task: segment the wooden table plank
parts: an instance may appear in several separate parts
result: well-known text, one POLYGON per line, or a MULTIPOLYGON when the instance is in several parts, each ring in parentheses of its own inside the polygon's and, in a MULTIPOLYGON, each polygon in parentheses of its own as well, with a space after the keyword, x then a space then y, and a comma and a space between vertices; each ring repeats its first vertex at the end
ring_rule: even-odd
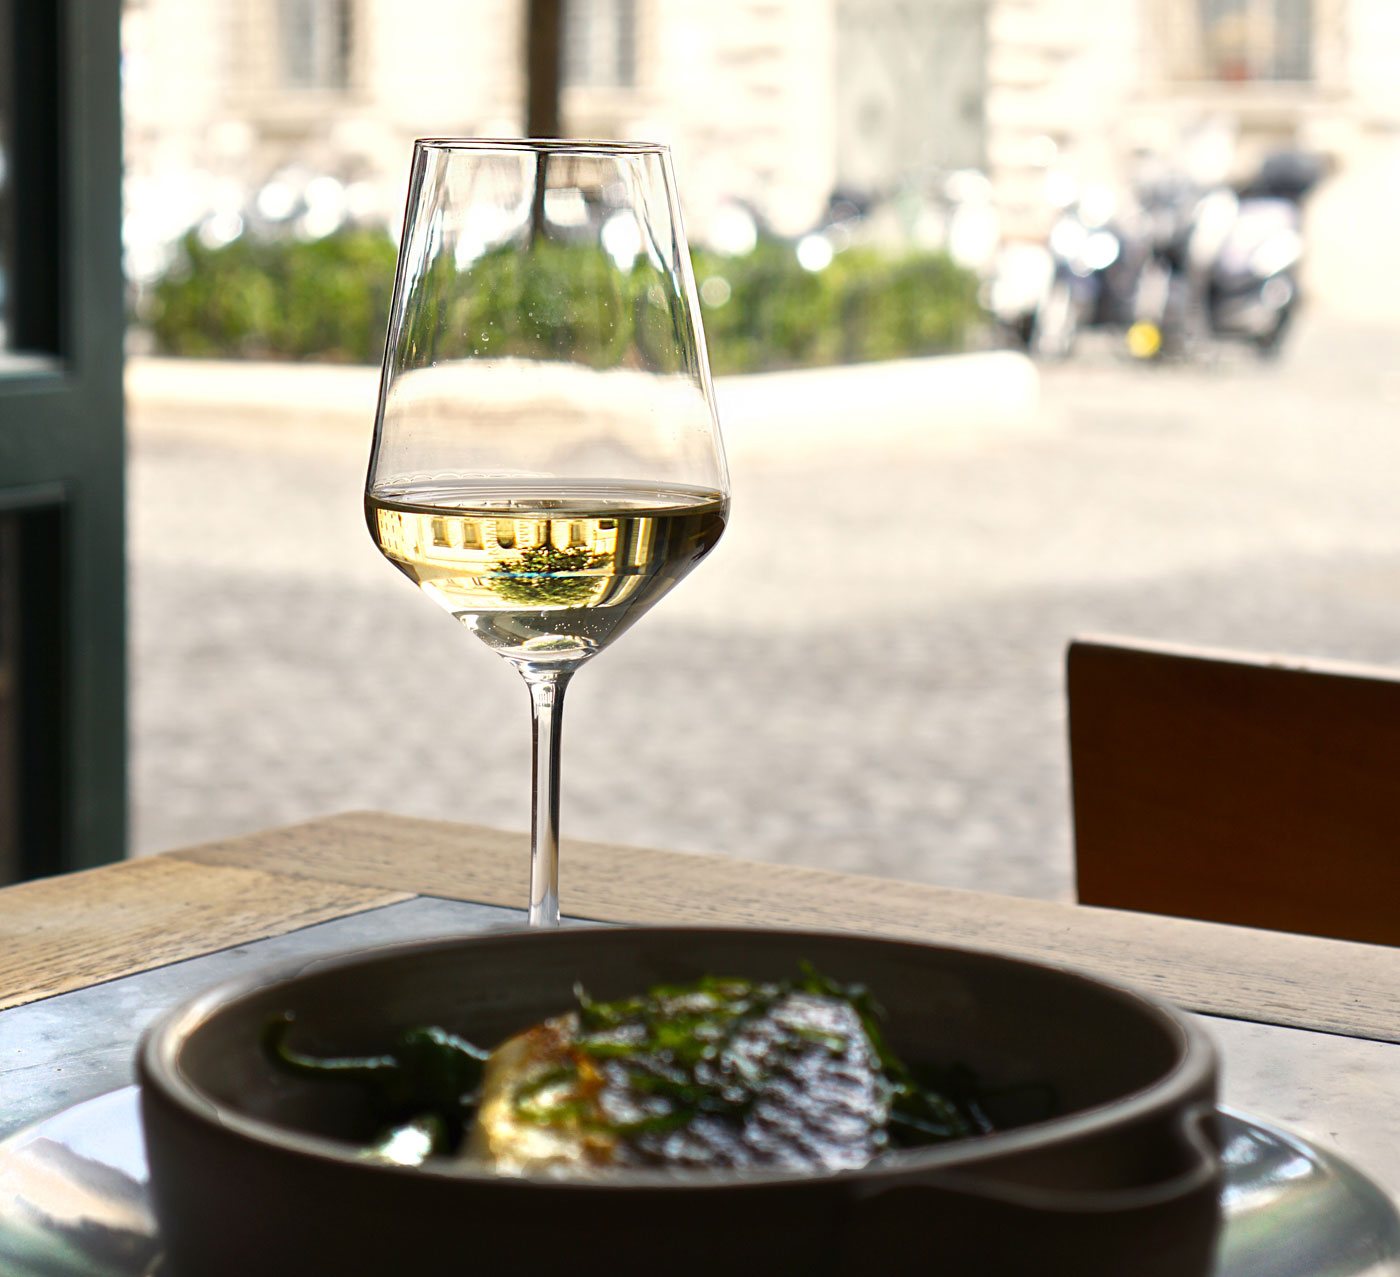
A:
MULTIPOLYGON (((1400 1043, 1400 949, 846 875, 814 869, 584 842, 566 842, 562 852, 561 897, 565 913, 601 921, 786 926, 853 931, 976 946, 1061 964, 1124 982, 1193 1011, 1400 1043)), ((264 867, 374 888, 389 888, 519 907, 526 894, 527 853, 525 836, 488 829, 372 813, 355 813, 170 854, 173 858, 206 865, 264 867)))
POLYGON ((198 865, 172 857, 155 857, 17 885, 0 891, 0 1009, 262 938, 411 897, 399 890, 281 874, 270 868, 198 865))

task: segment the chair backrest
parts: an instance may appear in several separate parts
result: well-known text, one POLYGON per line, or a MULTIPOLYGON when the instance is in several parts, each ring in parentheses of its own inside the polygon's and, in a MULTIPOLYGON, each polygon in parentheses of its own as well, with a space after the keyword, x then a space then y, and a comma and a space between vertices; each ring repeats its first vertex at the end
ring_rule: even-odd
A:
POLYGON ((1070 643, 1067 655, 1070 760, 1078 889, 1080 902, 1400 946, 1400 673, 1364 666, 1263 657, 1115 639, 1083 638, 1070 643))

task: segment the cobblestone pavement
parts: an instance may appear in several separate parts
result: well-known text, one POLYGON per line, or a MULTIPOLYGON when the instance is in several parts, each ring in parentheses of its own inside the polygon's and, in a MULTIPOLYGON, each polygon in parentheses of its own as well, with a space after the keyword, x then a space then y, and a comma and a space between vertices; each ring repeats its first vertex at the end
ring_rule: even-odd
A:
MULTIPOLYGON (((564 857, 569 836, 709 851, 1036 896, 1067 897, 1072 882, 1061 674, 1064 646, 1074 633, 1103 632, 1400 664, 1400 338, 1315 324, 1276 367, 1232 357, 1209 367, 1130 368, 1102 350, 1042 373, 1039 417, 1030 429, 960 427, 924 403, 820 437, 799 454, 751 424, 731 438, 736 508, 729 533, 696 575, 572 683, 564 728, 564 857)), ((249 429, 216 418, 157 424, 133 404, 130 472, 134 847, 138 854, 350 808, 376 808, 525 829, 528 825, 528 700, 517 676, 424 599, 373 552, 358 511, 366 437, 322 424, 249 429)))

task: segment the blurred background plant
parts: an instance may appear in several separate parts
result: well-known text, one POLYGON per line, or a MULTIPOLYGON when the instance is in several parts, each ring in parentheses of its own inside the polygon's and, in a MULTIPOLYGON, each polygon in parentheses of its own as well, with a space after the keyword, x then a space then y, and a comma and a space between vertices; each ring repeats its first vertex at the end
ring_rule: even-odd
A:
POLYGON ((394 241, 381 232, 351 228, 317 240, 261 240, 245 234, 219 247, 207 247, 194 232, 184 237, 175 265, 155 283, 142 317, 161 353, 199 357, 314 359, 337 362, 379 362, 382 352, 397 250, 394 241))
MULTIPOLYGON (((790 243, 764 238, 744 257, 697 251, 693 263, 702 298, 711 363, 717 375, 900 358, 957 351, 978 340, 984 322, 975 275, 938 251, 854 247, 835 253, 821 271, 804 267, 790 243)), ((344 363, 378 363, 382 354, 396 254, 394 239, 380 230, 344 229, 319 239, 262 239, 247 233, 214 248, 189 233, 172 265, 152 286, 140 314, 158 353, 193 357, 310 360, 344 363)), ((486 263, 477 264, 477 274, 486 273, 463 331, 490 325, 494 298, 511 285, 486 263)), ((583 276, 591 264, 579 253, 562 253, 558 269, 583 276)))

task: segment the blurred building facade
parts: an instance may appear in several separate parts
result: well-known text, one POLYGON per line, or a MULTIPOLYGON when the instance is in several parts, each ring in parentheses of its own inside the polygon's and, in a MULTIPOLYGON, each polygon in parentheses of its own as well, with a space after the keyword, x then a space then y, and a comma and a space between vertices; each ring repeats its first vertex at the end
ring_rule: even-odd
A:
MULTIPOLYGON (((1007 235, 1035 235, 1046 218, 1046 179, 1054 173, 1121 187, 1142 155, 1152 153, 1234 173, 1280 146, 1322 151, 1337 175, 1318 199, 1316 217, 1325 229, 1351 216, 1354 202, 1400 196, 1400 6, 1392 0, 566 0, 562 116, 571 135, 651 137, 672 143, 693 237, 723 239, 726 212, 742 206, 780 234, 797 234, 823 218, 832 194, 935 199, 949 171, 982 171, 1007 235)), ((348 217, 397 224, 412 137, 423 135, 516 135, 523 127, 524 0, 124 0, 124 49, 129 263, 135 276, 154 273, 174 236, 197 223, 216 241, 258 218, 316 234, 348 217)), ((1354 270, 1352 284, 1364 291, 1367 270, 1354 270)))

